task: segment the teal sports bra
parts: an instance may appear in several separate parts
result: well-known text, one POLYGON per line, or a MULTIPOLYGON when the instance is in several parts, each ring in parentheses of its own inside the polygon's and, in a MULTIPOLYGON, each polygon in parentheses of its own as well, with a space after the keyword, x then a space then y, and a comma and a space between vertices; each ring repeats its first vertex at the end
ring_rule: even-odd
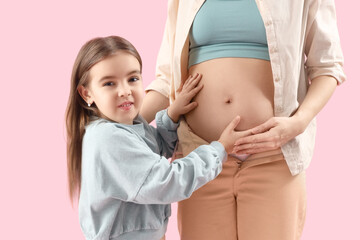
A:
POLYGON ((206 0, 195 17, 189 35, 190 46, 189 47, 189 60, 188 67, 215 58, 230 57, 253 58, 270 60, 264 24, 261 16, 256 4, 255 0, 206 0))

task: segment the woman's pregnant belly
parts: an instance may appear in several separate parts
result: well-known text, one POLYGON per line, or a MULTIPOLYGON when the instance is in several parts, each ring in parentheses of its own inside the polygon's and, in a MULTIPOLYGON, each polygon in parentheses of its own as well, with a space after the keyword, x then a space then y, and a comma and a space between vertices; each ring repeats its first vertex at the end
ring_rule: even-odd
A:
POLYGON ((224 129, 237 114, 242 118, 236 130, 245 130, 256 126, 266 121, 274 115, 273 106, 274 87, 270 62, 265 60, 245 58, 219 58, 193 65, 189 70, 189 74, 194 75, 198 73, 202 74, 202 78, 201 82, 204 86, 200 92, 194 99, 198 104, 197 108, 185 115, 186 120, 193 132, 208 142, 218 140, 221 134, 224 129))

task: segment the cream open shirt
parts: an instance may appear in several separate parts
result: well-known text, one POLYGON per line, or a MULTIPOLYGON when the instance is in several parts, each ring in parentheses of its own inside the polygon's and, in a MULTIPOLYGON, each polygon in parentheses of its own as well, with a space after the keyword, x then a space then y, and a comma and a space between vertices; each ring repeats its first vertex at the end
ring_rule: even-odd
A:
MULTIPOLYGON (((311 79, 321 75, 333 76, 340 84, 346 79, 343 70, 343 57, 337 27, 334 0, 256 0, 257 4, 265 26, 275 89, 274 94, 274 116, 289 116, 294 113, 305 97, 311 79)), ((147 91, 154 90, 159 92, 173 101, 176 96, 176 90, 187 76, 189 44, 188 34, 194 18, 197 12, 205 0, 168 0, 168 15, 162 44, 158 56, 156 74, 156 79, 147 87, 147 91)), ((315 118, 303 133, 283 146, 282 150, 292 175, 298 174, 309 166, 313 153, 316 128, 315 118)))

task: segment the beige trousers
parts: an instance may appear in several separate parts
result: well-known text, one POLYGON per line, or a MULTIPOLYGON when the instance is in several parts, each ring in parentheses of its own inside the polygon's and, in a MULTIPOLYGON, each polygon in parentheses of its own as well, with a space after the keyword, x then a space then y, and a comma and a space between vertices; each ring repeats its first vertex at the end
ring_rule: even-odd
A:
MULTIPOLYGON (((223 169, 218 177, 193 193, 190 198, 178 203, 178 226, 181 240, 296 240, 300 238, 304 225, 306 210, 305 172, 295 176, 291 175, 280 149, 252 155, 244 161, 228 156, 228 160, 223 165, 223 169)), ((193 133, 183 119, 178 130, 179 140, 179 149, 184 156, 200 145, 208 143, 193 133)))

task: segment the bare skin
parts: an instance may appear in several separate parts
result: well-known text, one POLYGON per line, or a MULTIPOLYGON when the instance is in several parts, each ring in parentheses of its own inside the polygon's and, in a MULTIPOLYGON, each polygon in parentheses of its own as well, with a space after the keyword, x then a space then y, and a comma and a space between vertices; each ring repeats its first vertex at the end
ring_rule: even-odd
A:
MULTIPOLYGON (((196 97, 196 96, 202 90, 203 86, 200 82, 202 75, 200 74, 195 74, 189 76, 182 86, 178 90, 178 95, 174 102, 169 106, 167 111, 168 115, 172 120, 174 122, 178 122, 181 115, 182 115, 195 110, 198 104, 194 101, 190 101, 196 97)), ((235 129, 239 124, 241 119, 238 115, 233 118, 225 125, 220 134, 216 140, 220 142, 224 147, 227 153, 231 153, 236 140, 251 135, 250 131, 235 131, 235 129)))
MULTIPOLYGON (((194 99, 198 106, 191 112, 186 115, 187 122, 195 133, 207 141, 218 139, 222 131, 234 118, 237 114, 242 118, 235 130, 246 130, 251 132, 252 136, 242 137, 237 140, 232 153, 241 154, 251 154, 276 149, 280 147, 304 131, 310 122, 326 104, 332 95, 337 85, 337 81, 332 76, 319 76, 313 79, 303 102, 292 117, 274 117, 273 93, 274 89, 270 61, 244 58, 221 58, 207 61, 193 66, 189 70, 189 74, 201 73, 203 76, 201 82, 204 86, 200 93, 194 99)), ((151 122, 154 118, 156 112, 169 106, 169 100, 159 92, 151 91, 146 94, 141 112, 147 121, 151 122)))
POLYGON ((185 115, 187 122, 192 130, 200 137, 209 142, 219 138, 220 134, 230 121, 237 115, 241 116, 241 121, 236 130, 246 130, 259 125, 274 116, 273 92, 274 91, 270 61, 246 58, 219 58, 200 63, 192 66, 189 70, 190 75, 201 73, 203 76, 201 82, 204 86, 202 90, 194 99, 198 104, 198 107, 185 115))

